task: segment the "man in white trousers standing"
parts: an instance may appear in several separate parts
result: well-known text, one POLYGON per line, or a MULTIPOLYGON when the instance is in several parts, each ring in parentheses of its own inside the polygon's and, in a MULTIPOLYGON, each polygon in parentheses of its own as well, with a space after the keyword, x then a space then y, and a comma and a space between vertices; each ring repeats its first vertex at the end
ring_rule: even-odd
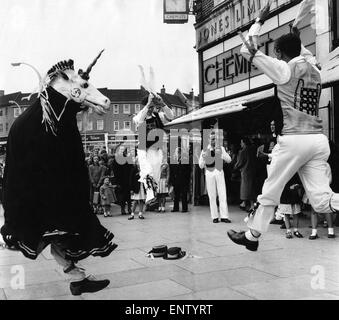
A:
MULTIPOLYGON (((269 13, 270 6, 268 4, 261 12, 254 25, 250 28, 246 41, 241 50, 242 55, 249 60, 260 70, 270 77, 277 86, 278 98, 280 99, 283 116, 283 128, 278 140, 279 147, 272 155, 271 165, 255 210, 248 220, 249 231, 236 232, 232 229, 228 233, 229 238, 237 244, 245 246, 248 250, 256 251, 258 247, 258 239, 262 233, 266 232, 273 217, 276 205, 278 205, 283 188, 297 171, 311 204, 315 211, 326 213, 333 213, 339 210, 339 194, 333 192, 329 185, 329 180, 326 174, 327 162, 330 152, 328 138, 323 133, 322 121, 318 116, 319 103, 321 91, 321 78, 314 56, 302 46, 296 23, 292 29, 292 33, 281 36, 275 43, 275 51, 278 59, 267 56, 257 49, 257 42, 261 27, 269 13)), ((302 1, 301 6, 301 11, 309 5, 311 1, 302 1)))
POLYGON ((140 111, 133 119, 139 134, 139 141, 137 153, 140 167, 140 180, 145 184, 146 190, 146 204, 154 199, 155 199, 155 185, 160 181, 160 171, 163 155, 162 145, 163 141, 163 125, 174 118, 173 110, 166 105, 161 97, 155 93, 150 93, 140 102, 144 106, 140 111))
POLYGON ((231 157, 226 151, 224 147, 216 144, 215 132, 212 131, 209 138, 209 143, 206 149, 202 151, 199 160, 199 165, 201 169, 205 168, 206 185, 208 194, 211 214, 212 219, 213 223, 219 223, 219 216, 217 204, 217 195, 219 199, 220 217, 220 222, 230 223, 227 202, 226 186, 225 181, 223 169, 223 160, 227 163, 231 163, 231 157))

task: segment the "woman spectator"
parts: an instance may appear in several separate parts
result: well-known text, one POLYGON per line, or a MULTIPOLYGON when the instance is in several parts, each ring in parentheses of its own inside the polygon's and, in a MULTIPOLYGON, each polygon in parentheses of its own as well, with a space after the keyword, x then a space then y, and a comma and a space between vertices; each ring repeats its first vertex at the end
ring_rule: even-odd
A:
POLYGON ((254 203, 256 198, 255 191, 255 180, 256 158, 256 147, 252 146, 249 139, 245 137, 246 138, 241 139, 241 149, 238 155, 237 163, 235 165, 235 169, 239 169, 241 173, 240 196, 241 201, 240 208, 245 210, 250 211, 254 208, 254 203), (249 203, 249 209, 246 208, 249 203))
POLYGON ((170 168, 167 162, 167 158, 165 154, 164 154, 162 159, 162 163, 160 169, 160 179, 158 183, 158 201, 159 205, 158 212, 162 212, 163 213, 165 212, 166 200, 166 194, 167 196, 169 189, 168 191, 170 172, 170 168))
POLYGON ((102 181, 105 174, 105 168, 99 164, 99 157, 94 155, 93 160, 93 164, 89 166, 89 174, 91 190, 91 195, 90 199, 93 205, 94 211, 96 214, 97 212, 99 199, 94 199, 94 193, 97 192, 96 197, 99 195, 99 189, 102 181))

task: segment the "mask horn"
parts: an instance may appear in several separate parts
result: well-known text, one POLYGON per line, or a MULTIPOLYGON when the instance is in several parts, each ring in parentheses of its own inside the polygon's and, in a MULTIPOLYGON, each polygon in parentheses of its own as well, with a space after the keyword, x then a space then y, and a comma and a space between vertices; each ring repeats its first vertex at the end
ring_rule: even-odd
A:
POLYGON ((92 68, 96 63, 97 61, 100 57, 104 50, 105 49, 101 50, 97 57, 94 60, 87 68, 85 72, 84 72, 80 69, 78 73, 79 73, 79 74, 83 79, 88 80, 89 78, 89 73, 91 72, 92 68))

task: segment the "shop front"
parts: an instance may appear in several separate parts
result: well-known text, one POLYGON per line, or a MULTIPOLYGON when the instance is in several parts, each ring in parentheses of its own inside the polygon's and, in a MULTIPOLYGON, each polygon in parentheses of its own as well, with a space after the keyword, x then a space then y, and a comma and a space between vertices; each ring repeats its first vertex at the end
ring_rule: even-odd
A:
MULTIPOLYGON (((202 0, 203 6, 213 6, 208 15, 201 15, 195 26, 196 32, 196 47, 199 57, 199 66, 200 100, 202 108, 175 120, 168 124, 167 128, 191 128, 204 129, 213 127, 224 130, 225 145, 238 144, 242 137, 248 137, 260 144, 260 139, 264 139, 271 134, 270 124, 272 120, 276 121, 277 126, 281 125, 282 118, 275 87, 271 80, 253 65, 246 61, 240 53, 242 42, 239 31, 245 35, 267 1, 253 0, 218 1, 208 0, 202 0)), ((274 50, 274 41, 282 35, 290 32, 290 24, 295 19, 301 0, 287 0, 285 1, 273 1, 270 16, 263 26, 261 32, 259 49, 266 54, 275 57, 274 50)), ((314 22, 320 17, 310 14, 299 27, 303 45, 315 55, 320 61, 327 56, 330 50, 330 41, 328 37, 331 32, 329 25, 319 25, 314 22)), ((331 131, 332 93, 331 88, 324 88, 321 100, 319 115, 323 119, 326 135, 331 131)), ((199 199, 206 191, 203 185, 203 176, 199 173, 195 173, 196 184, 195 198, 199 199)), ((325 2, 324 10, 317 10, 316 14, 326 18, 330 10, 325 2)))
POLYGON ((107 133, 89 134, 88 134, 84 133, 86 134, 81 134, 82 141, 85 152, 85 153, 90 152, 91 152, 95 149, 101 149, 105 146, 107 150, 107 133))

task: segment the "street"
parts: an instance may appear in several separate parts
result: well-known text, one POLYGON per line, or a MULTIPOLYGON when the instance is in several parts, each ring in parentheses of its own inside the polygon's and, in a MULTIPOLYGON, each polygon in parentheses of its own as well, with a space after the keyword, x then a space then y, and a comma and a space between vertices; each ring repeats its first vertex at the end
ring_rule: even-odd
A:
MULTIPOLYGON (((319 239, 312 241, 308 239, 310 232, 308 219, 302 218, 300 231, 304 235, 304 239, 286 239, 284 231, 277 225, 271 225, 268 233, 263 236, 257 252, 249 252, 243 247, 234 245, 227 237, 226 231, 232 227, 236 230, 245 229, 244 212, 234 206, 230 207, 232 224, 223 223, 215 224, 211 222, 208 207, 192 207, 190 213, 172 213, 168 210, 165 214, 146 212, 145 220, 135 219, 129 222, 126 216, 121 216, 115 207, 113 218, 99 217, 104 226, 113 231, 118 249, 106 258, 89 258, 80 263, 99 279, 108 278, 111 282, 108 288, 94 294, 84 294, 80 296, 72 296, 69 290, 69 285, 64 273, 54 260, 47 247, 35 262, 26 258, 19 252, 0 249, 0 299, 76 299, 141 300, 168 299, 172 300, 191 299, 195 300, 260 299, 339 299, 339 239, 327 239, 327 229, 319 227, 319 239), (145 256, 152 246, 165 244, 169 247, 178 246, 187 252, 185 257, 179 260, 153 259, 145 256), (15 277, 23 270, 24 276, 24 290, 15 277)), ((3 216, 0 216, 0 224, 3 225, 3 216)))

